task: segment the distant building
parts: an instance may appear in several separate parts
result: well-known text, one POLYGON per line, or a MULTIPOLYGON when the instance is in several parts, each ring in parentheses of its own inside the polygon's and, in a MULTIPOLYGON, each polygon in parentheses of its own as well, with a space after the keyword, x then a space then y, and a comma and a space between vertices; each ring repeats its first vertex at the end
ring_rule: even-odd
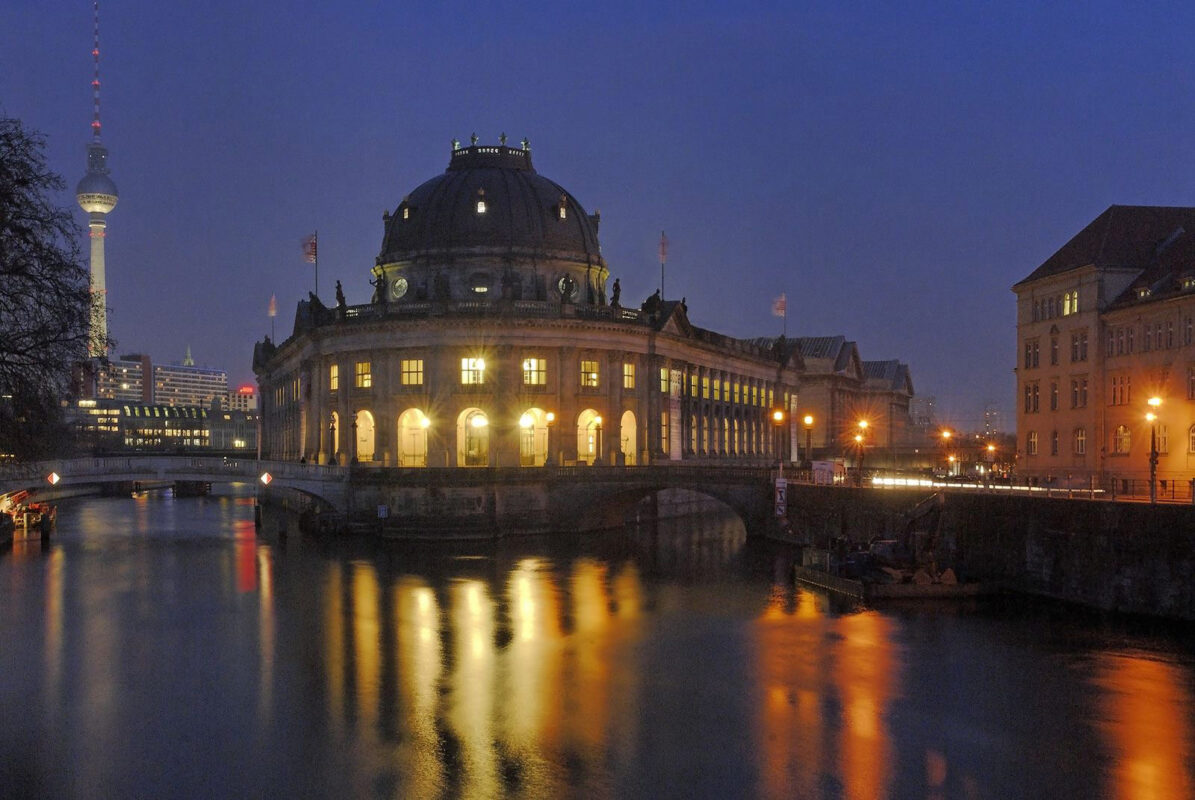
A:
POLYGON ((100 363, 95 374, 95 387, 92 399, 148 404, 154 402, 153 381, 146 378, 152 375, 152 365, 149 355, 129 354, 110 361, 106 364, 100 363))
POLYGON ((227 396, 226 408, 246 412, 256 412, 258 407, 258 403, 255 386, 250 385, 244 385, 234 391, 230 391, 227 396))
POLYGON ((1159 490, 1169 492, 1195 475, 1195 207, 1111 206, 1012 289, 1017 294, 1017 406, 1018 471, 1046 482, 1098 485, 1121 492, 1148 493, 1152 436, 1157 445, 1159 490))
POLYGON ((129 451, 180 452, 256 452, 258 419, 256 414, 222 409, 217 402, 208 407, 131 403, 108 400, 85 399, 68 408, 67 416, 74 429, 81 447, 95 453, 109 453, 129 451))
POLYGON ((228 393, 228 384, 227 373, 223 370, 185 365, 157 365, 153 367, 154 385, 154 403, 173 406, 208 406, 216 399, 221 405, 227 401, 228 393))

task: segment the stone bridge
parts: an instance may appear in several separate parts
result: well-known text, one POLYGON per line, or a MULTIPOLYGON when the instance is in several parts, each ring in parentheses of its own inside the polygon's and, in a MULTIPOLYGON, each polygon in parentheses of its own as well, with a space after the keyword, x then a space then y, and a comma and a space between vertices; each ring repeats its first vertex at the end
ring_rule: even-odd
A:
POLYGON ((436 531, 480 527, 496 533, 559 530, 591 530, 621 525, 628 510, 645 498, 666 489, 686 489, 717 499, 733 509, 751 530, 771 519, 773 474, 767 467, 645 466, 582 466, 503 468, 390 468, 365 465, 335 466, 198 456, 124 455, 107 457, 57 460, 20 464, 0 464, 0 498, 24 490, 49 498, 67 489, 110 483, 233 482, 255 483, 267 498, 291 489, 316 500, 315 506, 349 520, 377 520, 380 505, 385 507, 387 529, 436 531), (270 475, 268 486, 261 482, 262 474, 270 475))

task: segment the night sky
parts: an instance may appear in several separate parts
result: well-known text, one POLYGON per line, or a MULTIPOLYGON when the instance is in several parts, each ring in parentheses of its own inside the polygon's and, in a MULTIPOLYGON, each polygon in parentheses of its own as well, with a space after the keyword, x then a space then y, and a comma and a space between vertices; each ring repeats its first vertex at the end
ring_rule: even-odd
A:
MULTIPOLYGON (((1195 4, 842 4, 659 2, 460 4, 111 0, 101 4, 103 138, 121 201, 108 220, 107 261, 111 331, 119 353, 146 352, 160 363, 180 362, 189 345, 197 364, 226 369, 233 385, 251 381, 252 343, 270 332, 269 297, 278 295, 277 339, 289 334, 296 302, 313 288, 313 269, 301 259, 300 239, 318 229, 320 295, 331 304, 334 280, 341 279, 350 304, 369 300, 369 270, 381 246, 383 211, 448 166, 451 139, 530 139, 536 170, 567 188, 589 212, 601 209, 603 253, 627 303, 638 303, 660 284, 657 244, 662 228, 670 240, 665 296, 686 298, 693 323, 736 336, 778 335, 782 321, 769 315, 772 298, 787 293, 789 336, 844 334, 868 360, 898 358, 910 365, 916 392, 936 396, 940 422, 978 428, 984 405, 996 405, 1012 429, 1015 303, 1010 289, 1110 204, 1195 204, 1195 150, 1191 146, 1195 4)), ((0 111, 47 135, 49 164, 68 181, 62 202, 74 208, 73 187, 84 173, 91 111, 91 3, 84 0, 8 0, 0 12, 0 111)))

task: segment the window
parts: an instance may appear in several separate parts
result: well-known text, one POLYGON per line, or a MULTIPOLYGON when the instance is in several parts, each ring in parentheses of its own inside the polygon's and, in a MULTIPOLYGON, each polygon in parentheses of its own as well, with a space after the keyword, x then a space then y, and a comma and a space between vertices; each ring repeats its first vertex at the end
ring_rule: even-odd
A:
POLYGON ((1086 331, 1081 331, 1071 334, 1071 362, 1079 362, 1087 360, 1087 350, 1088 336, 1086 331))
POLYGON ((1039 386, 1037 382, 1024 384, 1024 413, 1036 413, 1039 409, 1039 386))
POLYGON ((1026 451, 1028 455, 1037 455, 1038 449, 1038 439, 1036 431, 1028 431, 1026 439, 1026 451))
POLYGON ((405 386, 417 386, 423 384, 423 359, 402 359, 400 362, 401 384, 405 386))
POLYGON ((523 384, 527 386, 546 386, 546 359, 530 357, 531 358, 524 358, 522 362, 523 384))
POLYGON ((1050 365, 1057 365, 1059 357, 1059 340, 1057 336, 1052 336, 1050 340, 1050 365))
POLYGON ((582 387, 595 388, 599 386, 599 376, 598 361, 594 360, 582 360, 580 366, 580 382, 582 387))
POLYGON ((661 423, 660 432, 661 430, 661 442, 660 446, 662 451, 666 453, 669 451, 669 417, 668 412, 662 410, 660 419, 661 423))
POLYGON ((1058 408, 1059 396, 1059 390, 1057 382, 1051 382, 1050 387, 1050 410, 1055 412, 1058 408))
POLYGON ((467 357, 461 359, 461 383, 464 385, 479 385, 484 384, 485 370, 485 362, 483 358, 471 358, 467 357))
POLYGON ((669 371, 667 367, 661 367, 659 371, 659 382, 660 392, 665 394, 669 392, 669 371))
POLYGON ((1192 343, 1193 321, 1192 317, 1186 317, 1184 321, 1184 336, 1183 334, 1184 345, 1189 345, 1192 343))
POLYGON ((741 384, 736 381, 733 385, 733 401, 736 405, 740 403, 741 391, 741 384))
POLYGON ((329 391, 338 391, 339 383, 339 371, 337 363, 329 366, 329 391))
POLYGON ((1174 328, 1173 321, 1167 321, 1166 326, 1166 341, 1165 346, 1168 350, 1174 346, 1174 328))
POLYGON ((1187 400, 1195 400, 1195 366, 1189 366, 1187 369, 1187 400))
POLYGON ((371 362, 367 361, 364 361, 355 363, 355 386, 358 388, 370 388, 372 384, 371 367, 371 362))
POLYGON ((706 376, 702 376, 701 380, 702 390, 702 397, 707 400, 710 399, 710 379, 708 375, 706 376))
POLYGON ((1038 367, 1039 363, 1039 341, 1036 339, 1026 340, 1024 347, 1024 367, 1027 369, 1038 367))
POLYGON ((1127 405, 1131 400, 1131 388, 1129 376, 1123 376, 1119 377, 1113 376, 1112 383, 1110 405, 1127 405))
POLYGON ((1081 427, 1074 430, 1073 450, 1076 455, 1085 455, 1086 449, 1086 433, 1084 428, 1081 427))
POLYGON ((1119 454, 1128 454, 1131 443, 1131 433, 1126 425, 1121 425, 1116 428, 1114 435, 1113 448, 1113 452, 1119 454))
POLYGON ((1059 435, 1056 430, 1051 433, 1050 455, 1054 456, 1058 456, 1059 440, 1059 435))
POLYGON ((1156 444, 1158 452, 1163 454, 1168 453, 1168 427, 1162 423, 1158 423, 1156 430, 1156 444))
POLYGON ((485 193, 484 189, 478 189, 478 198, 476 204, 476 212, 479 214, 485 214, 487 211, 487 205, 485 199, 485 193))
POLYGON ((721 379, 715 378, 713 382, 713 401, 721 401, 721 385, 722 387, 721 379))
POLYGON ((1195 425, 1192 425, 1188 430, 1188 452, 1194 454, 1195 454, 1195 425))
MULTIPOLYGON (((631 390, 635 389, 635 363, 623 362, 623 386, 624 390, 631 390)), ((691 388, 693 385, 691 378, 691 388)))

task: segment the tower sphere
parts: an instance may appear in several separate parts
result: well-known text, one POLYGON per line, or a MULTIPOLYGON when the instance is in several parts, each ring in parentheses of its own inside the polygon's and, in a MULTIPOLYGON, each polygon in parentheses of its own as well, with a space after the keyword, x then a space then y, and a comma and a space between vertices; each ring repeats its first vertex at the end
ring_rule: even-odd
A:
POLYGON ((95 172, 88 172, 80 181, 76 188, 76 200, 84 211, 90 213, 108 213, 117 205, 118 194, 116 185, 107 174, 95 172))

